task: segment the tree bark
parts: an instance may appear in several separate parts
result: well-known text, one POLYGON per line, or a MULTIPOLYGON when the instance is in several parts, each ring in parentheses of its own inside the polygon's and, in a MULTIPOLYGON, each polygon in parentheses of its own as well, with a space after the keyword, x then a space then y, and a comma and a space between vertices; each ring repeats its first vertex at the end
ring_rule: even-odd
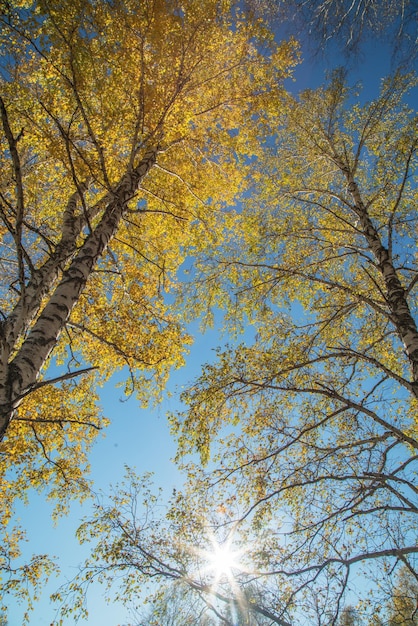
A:
MULTIPOLYGON (((134 169, 125 173, 116 187, 100 221, 93 231, 89 234, 62 275, 61 279, 23 343, 13 358, 9 361, 13 349, 19 339, 14 332, 12 337, 6 333, 7 323, 3 325, 1 340, 0 375, 0 440, 3 439, 14 413, 24 396, 28 394, 35 385, 42 369, 82 292, 93 269, 115 234, 128 205, 142 181, 156 161, 158 149, 154 148, 147 153, 134 169)), ((45 284, 33 285, 40 296, 46 293, 51 282, 51 272, 59 272, 59 260, 45 278, 45 284)), ((18 327, 25 328, 24 320, 20 320, 18 327)), ((23 306, 20 315, 29 313, 23 306)))
POLYGON ((396 328, 410 362, 414 395, 418 398, 418 331, 416 323, 412 315, 406 296, 406 291, 402 285, 388 249, 384 246, 378 233, 374 226, 362 199, 358 186, 350 169, 338 160, 338 164, 347 180, 348 188, 354 202, 354 209, 358 217, 365 237, 384 281, 386 292, 386 299, 391 315, 392 320, 396 328))

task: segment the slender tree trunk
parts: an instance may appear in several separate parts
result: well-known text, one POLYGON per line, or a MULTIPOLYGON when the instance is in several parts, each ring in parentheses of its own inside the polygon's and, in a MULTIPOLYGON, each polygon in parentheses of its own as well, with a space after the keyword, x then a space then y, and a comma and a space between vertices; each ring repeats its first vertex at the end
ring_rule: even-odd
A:
MULTIPOLYGON (((77 239, 86 223, 84 214, 76 216, 75 211, 81 193, 87 190, 87 184, 82 184, 76 193, 71 196, 64 211, 61 238, 53 252, 39 268, 33 269, 30 277, 13 310, 1 326, 5 344, 5 349, 8 355, 12 354, 14 348, 19 338, 25 335, 34 319, 39 312, 44 296, 48 293, 59 277, 60 269, 70 262, 77 250, 77 239)), ((95 215, 94 210, 89 216, 91 220, 95 215)), ((103 208, 110 196, 101 204, 103 208)))
POLYGON ((412 315, 407 299, 405 290, 402 285, 388 249, 384 246, 378 233, 374 226, 362 199, 358 186, 349 168, 342 163, 337 162, 343 172, 348 183, 348 189, 354 201, 354 208, 359 218, 363 233, 374 256, 378 267, 382 275, 386 290, 386 301, 391 312, 391 316, 410 362, 413 387, 418 398, 418 331, 416 323, 412 315))
MULTIPOLYGON (((81 294, 94 267, 105 251, 110 241, 116 232, 126 208, 142 181, 156 161, 158 148, 149 151, 134 169, 123 176, 107 205, 102 218, 96 227, 88 236, 75 255, 29 333, 14 357, 9 361, 14 346, 10 346, 10 337, 5 332, 7 325, 3 325, 3 332, 1 337, 0 374, 0 441, 4 436, 13 414, 21 401, 35 386, 43 367, 81 294)), ((37 285, 39 294, 46 293, 49 281, 47 277, 45 286, 37 285)), ((20 320, 19 327, 25 327, 24 321, 20 320)), ((13 336, 14 344, 20 338, 13 336)))

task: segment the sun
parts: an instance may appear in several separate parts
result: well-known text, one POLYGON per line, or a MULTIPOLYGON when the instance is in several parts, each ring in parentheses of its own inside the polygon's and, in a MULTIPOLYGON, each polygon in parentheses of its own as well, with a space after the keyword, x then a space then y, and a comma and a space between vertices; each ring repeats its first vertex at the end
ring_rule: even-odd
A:
POLYGON ((244 550, 234 548, 233 539, 233 532, 228 537, 221 542, 213 536, 209 536, 210 545, 210 549, 201 552, 206 564, 205 570, 213 575, 213 584, 215 585, 223 580, 233 584, 235 576, 242 572, 244 569, 240 560, 243 554, 244 550))
POLYGON ((247 600, 243 591, 242 583, 246 575, 255 573, 248 565, 248 556, 249 549, 244 547, 236 538, 235 529, 232 529, 225 537, 216 537, 212 529, 205 533, 206 549, 200 547, 193 550, 199 560, 198 570, 205 589, 209 594, 213 594, 214 599, 230 598, 233 603, 232 611, 248 612, 247 600))
POLYGON ((206 547, 200 546, 192 549, 198 560, 196 564, 200 574, 205 580, 205 584, 208 588, 215 589, 219 586, 229 585, 234 592, 239 595, 237 581, 244 575, 250 572, 247 566, 243 561, 248 550, 238 543, 236 536, 235 529, 230 530, 221 537, 215 535, 213 529, 206 529, 205 538, 206 547))
POLYGON ((208 553, 209 568, 213 571, 216 578, 219 579, 223 577, 230 579, 233 577, 233 571, 241 568, 238 560, 239 556, 238 552, 231 550, 231 546, 227 543, 221 545, 213 541, 212 546, 213 550, 208 553))

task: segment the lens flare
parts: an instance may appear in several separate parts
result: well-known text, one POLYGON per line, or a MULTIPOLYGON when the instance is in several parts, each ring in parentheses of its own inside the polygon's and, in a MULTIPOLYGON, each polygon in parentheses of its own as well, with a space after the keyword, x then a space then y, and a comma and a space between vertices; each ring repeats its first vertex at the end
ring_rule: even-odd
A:
POLYGON ((227 543, 221 545, 214 541, 212 542, 213 551, 208 553, 209 568, 213 570, 215 578, 219 579, 224 576, 230 580, 233 575, 233 570, 241 569, 238 559, 240 555, 238 552, 231 550, 231 546, 227 543))

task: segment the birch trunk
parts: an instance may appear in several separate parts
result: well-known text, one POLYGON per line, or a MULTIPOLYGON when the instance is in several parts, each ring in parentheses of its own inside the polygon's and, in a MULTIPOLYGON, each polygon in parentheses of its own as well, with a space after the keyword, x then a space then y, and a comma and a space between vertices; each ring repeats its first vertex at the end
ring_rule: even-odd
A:
MULTIPOLYGON (((87 189, 87 184, 80 186, 80 190, 71 196, 63 215, 62 236, 55 249, 42 266, 33 271, 31 278, 25 286, 20 297, 13 310, 3 324, 4 349, 11 355, 18 339, 26 334, 33 320, 39 312, 43 298, 50 290, 55 283, 59 276, 61 268, 69 263, 77 250, 77 239, 86 223, 85 215, 75 216, 75 209, 81 193, 87 189)), ((91 211, 89 215, 90 221, 97 213, 91 211)))
POLYGON ((374 256, 378 268, 381 273, 386 289, 386 300, 391 313, 392 319, 410 362, 414 393, 418 398, 418 330, 407 300, 406 292, 400 281, 397 271, 393 264, 389 250, 384 246, 378 233, 374 226, 363 201, 357 184, 349 168, 340 162, 338 164, 345 176, 348 183, 348 189, 354 201, 354 207, 359 219, 363 233, 374 256))
POLYGON ((97 262, 103 254, 116 231, 129 202, 156 161, 158 149, 151 149, 135 168, 124 175, 115 189, 100 221, 74 255, 74 244, 70 241, 62 243, 65 249, 53 256, 55 263, 48 261, 31 286, 31 306, 20 305, 19 309, 14 311, 13 318, 3 325, 1 340, 0 381, 0 441, 4 436, 13 414, 22 400, 35 386, 42 368, 55 345, 97 262), (39 301, 48 290, 59 272, 60 256, 70 257, 70 264, 63 273, 60 281, 16 354, 12 355, 17 342, 28 325, 36 307, 35 300, 39 301))

